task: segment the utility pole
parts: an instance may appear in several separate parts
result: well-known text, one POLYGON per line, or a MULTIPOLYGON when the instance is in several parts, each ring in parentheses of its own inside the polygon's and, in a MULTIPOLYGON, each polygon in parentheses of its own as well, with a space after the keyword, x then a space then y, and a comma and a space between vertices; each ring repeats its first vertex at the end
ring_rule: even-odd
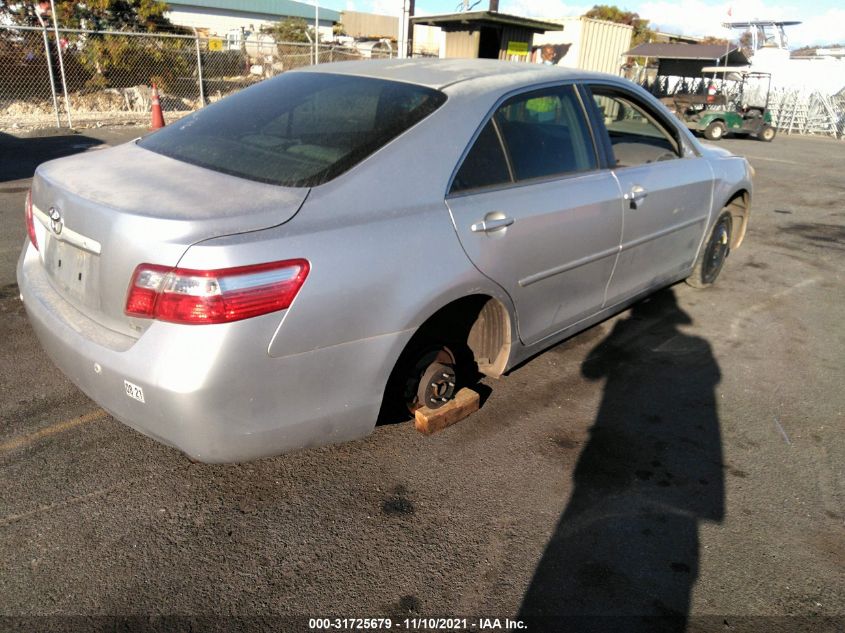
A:
POLYGON ((415 10, 415 0, 409 0, 407 34, 408 32, 408 56, 413 58, 413 41, 414 27, 409 20, 414 16, 415 10))
POLYGON ((409 24, 408 19, 409 15, 408 6, 408 0, 402 0, 402 6, 400 18, 398 23, 397 44, 397 57, 403 59, 407 57, 407 50, 408 32, 409 24))

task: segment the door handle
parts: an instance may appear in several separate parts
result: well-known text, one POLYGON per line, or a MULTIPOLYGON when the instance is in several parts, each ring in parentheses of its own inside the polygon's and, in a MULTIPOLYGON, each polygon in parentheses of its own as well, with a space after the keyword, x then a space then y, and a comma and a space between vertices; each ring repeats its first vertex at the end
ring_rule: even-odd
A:
POLYGON ((502 229, 512 225, 514 223, 514 219, 509 217, 505 217, 501 218, 491 218, 472 224, 470 228, 472 232, 485 232, 485 233, 502 229))
POLYGON ((633 185, 629 192, 623 195, 623 199, 627 200, 631 209, 637 209, 640 202, 647 197, 648 193, 645 188, 639 185, 633 185))

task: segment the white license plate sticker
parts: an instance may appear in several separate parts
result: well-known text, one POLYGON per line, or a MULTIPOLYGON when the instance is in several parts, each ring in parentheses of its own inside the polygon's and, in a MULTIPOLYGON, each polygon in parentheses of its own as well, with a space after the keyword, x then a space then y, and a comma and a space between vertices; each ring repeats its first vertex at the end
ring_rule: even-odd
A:
POLYGON ((125 391, 126 395, 142 403, 145 403, 144 394, 142 388, 126 380, 124 380, 125 391))

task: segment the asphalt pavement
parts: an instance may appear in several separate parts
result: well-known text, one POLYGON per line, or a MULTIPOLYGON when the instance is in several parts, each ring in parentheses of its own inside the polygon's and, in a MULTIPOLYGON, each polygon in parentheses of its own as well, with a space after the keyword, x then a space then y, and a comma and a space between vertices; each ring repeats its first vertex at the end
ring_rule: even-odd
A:
MULTIPOLYGON (((491 393, 480 412, 432 437, 421 436, 410 423, 380 426, 364 440, 237 465, 200 465, 114 421, 70 384, 39 349, 18 297, 13 268, 25 236, 23 202, 34 165, 49 158, 126 141, 144 132, 134 127, 24 138, 0 134, 0 491, 0 629, 39 630, 309 630, 309 618, 388 618, 401 630, 495 630, 493 618, 521 622, 535 631, 845 631, 845 289, 845 141, 779 136, 772 144, 727 138, 720 145, 749 158, 758 175, 746 245, 732 253, 716 286, 703 291, 676 285, 531 360, 500 380, 486 380, 491 393), (456 623, 413 620, 432 616, 467 618, 456 623)), ((356 622, 337 620, 347 630, 356 622)))

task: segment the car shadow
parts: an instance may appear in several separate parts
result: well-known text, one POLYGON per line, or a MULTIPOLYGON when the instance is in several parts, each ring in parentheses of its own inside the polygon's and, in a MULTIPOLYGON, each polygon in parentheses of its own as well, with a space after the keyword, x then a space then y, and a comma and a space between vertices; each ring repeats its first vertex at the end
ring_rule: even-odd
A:
POLYGON ((56 136, 48 136, 18 137, 5 133, 0 132, 0 182, 13 181, 32 177, 37 166, 43 162, 85 151, 95 146, 102 145, 103 141, 80 134, 64 134, 56 136))
POLYGON ((715 389, 720 380, 720 370, 707 341, 679 330, 693 321, 678 305, 673 289, 666 289, 635 305, 627 318, 617 321, 611 333, 594 347, 582 364, 582 373, 588 380, 605 380, 603 398, 588 440, 575 467, 573 493, 548 543, 525 594, 518 616, 533 630, 578 632, 583 631, 685 631, 692 592, 699 568, 699 522, 721 522, 724 515, 724 488, 721 440, 715 389))

